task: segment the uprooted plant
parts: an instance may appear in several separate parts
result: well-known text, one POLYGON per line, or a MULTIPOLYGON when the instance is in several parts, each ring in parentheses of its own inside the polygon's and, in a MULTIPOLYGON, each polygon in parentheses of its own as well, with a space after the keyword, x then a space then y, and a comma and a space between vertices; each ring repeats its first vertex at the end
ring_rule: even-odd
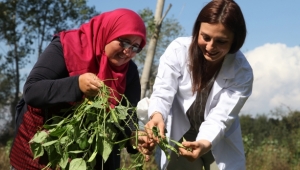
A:
MULTIPOLYGON (((118 144, 120 149, 124 148, 127 141, 134 137, 127 137, 125 133, 125 127, 129 127, 128 124, 133 118, 127 113, 135 111, 135 107, 132 107, 126 97, 122 94, 122 100, 126 100, 127 106, 119 105, 111 109, 109 100, 111 88, 103 84, 99 91, 99 95, 91 99, 85 97, 84 101, 70 108, 72 113, 65 116, 54 116, 46 122, 42 128, 34 135, 30 142, 31 149, 35 159, 47 153, 49 163, 44 169, 51 167, 53 169, 89 169, 93 169, 96 163, 95 155, 100 154, 105 163, 113 149, 114 145, 118 144), (126 138, 120 141, 118 139, 118 131, 122 133, 126 138)), ((66 113, 71 111, 69 109, 66 113)))
MULTIPOLYGON (((86 170, 93 169, 96 164, 96 155, 101 155, 102 159, 102 166, 104 162, 106 162, 113 149, 114 145, 119 145, 120 149, 125 148, 128 141, 135 138, 137 146, 137 141, 139 133, 136 131, 135 136, 126 136, 125 131, 125 127, 129 127, 129 121, 136 122, 130 115, 129 112, 135 112, 136 108, 132 106, 125 96, 121 95, 127 106, 120 105, 113 107, 115 108, 110 107, 109 99, 111 98, 110 93, 112 89, 107 86, 103 83, 99 91, 99 94, 93 98, 86 98, 80 103, 76 104, 68 110, 64 111, 67 115, 54 116, 46 122, 30 141, 30 146, 35 159, 44 155, 47 154, 49 162, 44 169, 55 169, 86 170), (118 140, 118 133, 120 132, 125 136, 125 140, 118 140)), ((172 146, 168 142, 165 138, 161 138, 158 130, 155 126, 152 130, 154 134, 160 138, 159 146, 166 154, 168 159, 170 159, 167 149, 170 149, 178 154, 178 151, 172 146)), ((122 170, 131 169, 142 169, 144 162, 144 157, 140 152, 133 162, 133 164, 126 168, 125 167, 121 168, 122 170)), ((180 147, 184 147, 181 144, 175 141, 170 140, 180 147)), ((138 124, 134 122, 134 126, 138 129, 138 124)))

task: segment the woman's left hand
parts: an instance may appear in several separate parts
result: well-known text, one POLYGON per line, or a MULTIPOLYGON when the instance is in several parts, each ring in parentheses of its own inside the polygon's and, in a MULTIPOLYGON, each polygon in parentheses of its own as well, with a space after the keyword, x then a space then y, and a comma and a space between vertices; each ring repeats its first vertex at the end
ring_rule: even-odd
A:
MULTIPOLYGON (((153 150, 155 146, 154 142, 151 142, 148 137, 146 133, 147 132, 142 131, 138 131, 138 138, 136 142, 136 138, 132 138, 130 142, 131 142, 132 145, 136 147, 138 151, 142 153, 145 157, 145 160, 146 162, 150 160, 150 155, 151 155, 153 150)), ((132 134, 132 136, 134 136, 136 135, 134 131, 132 134)))
POLYGON ((211 143, 209 141, 205 140, 200 140, 192 142, 188 141, 182 142, 182 145, 186 148, 183 148, 179 147, 179 154, 185 157, 190 161, 193 161, 197 159, 198 157, 203 155, 208 152, 211 148, 211 143), (189 149, 184 149, 187 148, 189 149))

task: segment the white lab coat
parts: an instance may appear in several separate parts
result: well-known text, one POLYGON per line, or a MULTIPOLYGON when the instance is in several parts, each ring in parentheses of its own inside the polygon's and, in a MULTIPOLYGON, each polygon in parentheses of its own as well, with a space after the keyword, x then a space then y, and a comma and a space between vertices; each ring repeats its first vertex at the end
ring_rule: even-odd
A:
MULTIPOLYGON (((214 83, 207 101, 204 116, 205 121, 201 125, 199 134, 197 136, 196 140, 204 139, 212 142, 212 153, 220 170, 245 170, 245 157, 238 114, 246 101, 251 94, 253 81, 253 74, 252 69, 245 57, 239 50, 237 53, 226 55, 219 73, 214 83)), ((172 139, 179 140, 190 127, 189 121, 186 115, 187 111, 195 99, 196 94, 192 94, 192 87, 190 74, 188 70, 188 51, 191 41, 191 37, 180 37, 173 41, 168 47, 160 59, 160 64, 153 88, 153 94, 151 95, 148 113, 149 118, 155 110, 162 113, 169 133, 165 134, 172 139)), ((168 163, 164 153, 162 153, 161 164, 161 168, 165 169, 168 163)))

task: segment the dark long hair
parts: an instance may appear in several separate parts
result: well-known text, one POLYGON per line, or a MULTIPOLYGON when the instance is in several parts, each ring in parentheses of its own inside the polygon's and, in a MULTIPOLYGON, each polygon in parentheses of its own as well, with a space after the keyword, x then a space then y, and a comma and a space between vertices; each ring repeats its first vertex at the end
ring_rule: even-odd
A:
POLYGON ((202 22, 211 24, 215 24, 220 23, 224 25, 224 27, 234 33, 233 42, 229 51, 229 53, 234 53, 238 51, 242 46, 245 40, 246 36, 246 26, 244 18, 241 10, 238 4, 233 0, 213 0, 203 7, 198 16, 196 20, 193 28, 192 37, 192 41, 189 50, 189 57, 190 61, 189 66, 189 71, 191 72, 192 80, 192 89, 193 93, 201 90, 201 82, 205 84, 207 80, 205 76, 206 74, 207 61, 205 59, 201 50, 198 45, 198 41, 200 26, 202 22))

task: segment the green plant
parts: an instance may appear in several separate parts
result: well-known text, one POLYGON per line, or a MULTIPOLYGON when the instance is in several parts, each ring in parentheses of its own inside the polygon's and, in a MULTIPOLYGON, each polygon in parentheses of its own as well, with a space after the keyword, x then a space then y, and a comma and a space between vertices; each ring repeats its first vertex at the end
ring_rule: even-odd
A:
MULTIPOLYGON (((129 140, 136 137, 137 138, 138 133, 133 137, 128 137, 124 140, 120 141, 117 140, 118 130, 121 131, 126 137, 124 126, 120 124, 124 121, 126 127, 128 124, 127 118, 131 118, 128 113, 130 111, 134 111, 135 108, 131 106, 126 97, 122 95, 122 100, 127 101, 127 106, 119 105, 113 108, 111 107, 109 102, 111 89, 103 84, 99 92, 99 95, 92 99, 85 98, 83 102, 74 106, 70 110, 66 110, 66 113, 73 112, 65 117, 59 116, 55 116, 45 123, 45 124, 33 137, 30 142, 31 149, 34 155, 34 159, 38 158, 46 153, 48 157, 49 163, 44 169, 50 167, 54 169, 58 168, 63 169, 93 169, 96 163, 95 157, 99 153, 102 157, 104 162, 107 160, 112 150, 114 145, 118 144, 121 149, 125 147, 125 143, 129 140)), ((143 157, 137 161, 142 162, 143 161, 143 157)))
MULTIPOLYGON (((170 152, 168 151, 169 149, 174 152, 178 155, 179 155, 179 154, 176 148, 169 144, 168 140, 167 138, 163 138, 161 137, 159 129, 157 127, 153 127, 152 130, 153 133, 155 137, 158 137, 159 141, 158 146, 159 144, 159 146, 165 154, 168 160, 170 160, 170 152)), ((180 143, 176 141, 169 138, 169 141, 172 142, 179 147, 184 148, 189 151, 191 151, 191 148, 187 148, 185 147, 180 143)), ((184 139, 183 137, 183 141, 187 141, 184 139)), ((165 133, 167 132, 165 128, 165 133)))
MULTIPOLYGON (((111 89, 103 83, 98 95, 91 99, 85 97, 84 101, 75 105, 69 109, 64 111, 67 115, 63 116, 54 116, 44 124, 42 128, 33 136, 29 143, 35 159, 42 156, 46 153, 48 157, 49 162, 44 169, 51 167, 53 169, 79 169, 77 170, 93 169, 96 164, 96 155, 99 154, 104 158, 102 163, 106 162, 112 151, 114 145, 119 145, 121 149, 125 148, 125 145, 128 140, 135 140, 136 145, 137 147, 139 135, 147 135, 146 133, 142 134, 137 131, 134 136, 126 136, 125 131, 125 127, 129 127, 129 121, 135 122, 133 119, 128 113, 133 111, 137 108, 131 106, 125 95, 121 95, 123 100, 126 102, 126 106, 120 105, 113 107, 111 107, 109 102, 111 89), (125 136, 124 140, 118 141, 118 130, 125 136)), ((173 146, 169 144, 166 138, 162 138, 157 127, 153 127, 152 132, 158 137, 160 141, 158 145, 166 154, 168 159, 170 159, 168 148, 178 154, 178 152, 173 146)), ((144 157, 141 153, 137 154, 129 167, 123 167, 122 170, 129 169, 142 169, 144 162, 144 157)), ((180 147, 183 147, 181 143, 168 139, 180 147)), ((134 124, 137 130, 138 128, 138 124, 134 124)))

